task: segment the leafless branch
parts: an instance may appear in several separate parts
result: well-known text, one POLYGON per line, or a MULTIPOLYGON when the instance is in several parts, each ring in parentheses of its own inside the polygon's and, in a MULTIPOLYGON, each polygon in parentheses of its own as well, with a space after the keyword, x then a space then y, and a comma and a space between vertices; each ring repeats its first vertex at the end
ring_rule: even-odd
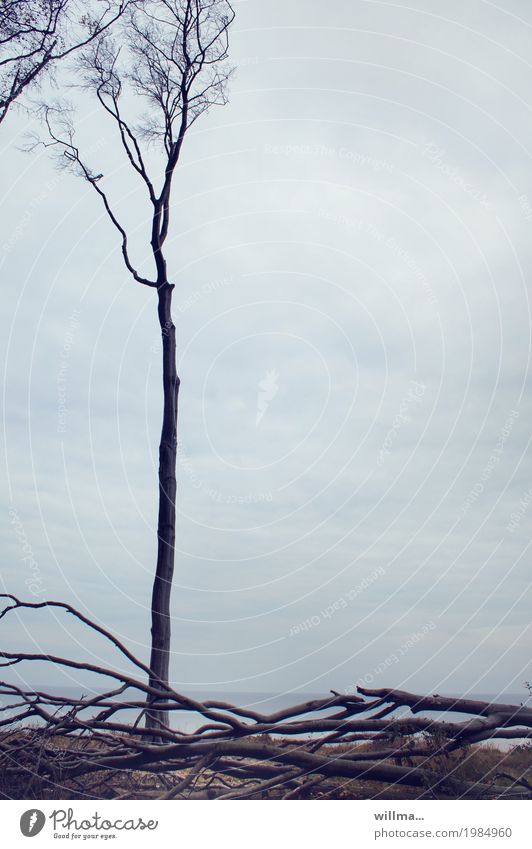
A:
MULTIPOLYGON (((290 799, 299 795, 334 795, 343 780, 413 787, 420 797, 455 798, 531 798, 530 782, 523 773, 515 775, 498 767, 479 781, 459 772, 465 756, 454 758, 452 754, 468 752, 477 740, 532 738, 532 711, 528 707, 438 696, 422 696, 391 689, 370 690, 359 688, 359 695, 335 693, 277 711, 261 713, 220 700, 198 701, 169 688, 155 689, 134 675, 79 660, 47 654, 3 651, 0 655, 8 663, 24 664, 39 660, 58 668, 75 668, 117 682, 106 691, 73 697, 28 689, 6 681, 0 683, 3 700, 0 740, 0 762, 8 782, 31 778, 32 786, 69 788, 78 792, 90 786, 99 793, 106 775, 118 782, 110 794, 115 798, 127 798, 136 792, 145 798, 207 798, 230 799, 262 798, 272 792, 290 799), (184 711, 196 717, 196 730, 178 732, 171 721, 159 731, 160 742, 154 743, 149 729, 139 727, 134 718, 145 708, 146 695, 152 696, 171 718, 184 711), (165 789, 124 789, 123 780, 130 775, 159 776, 165 789), (443 721, 440 716, 451 711, 471 716, 464 721, 443 721), (118 721, 117 714, 132 718, 118 721), (38 722, 29 730, 28 721, 38 722)), ((58 608, 107 640, 134 669, 148 675, 151 670, 108 630, 67 604, 55 601, 25 602, 6 594, 0 618, 58 608)))
POLYGON ((59 61, 86 46, 113 26, 133 0, 100 0, 96 3, 79 2, 79 0, 3 0, 0 10, 0 123, 4 120, 9 110, 19 97, 34 84, 59 61))

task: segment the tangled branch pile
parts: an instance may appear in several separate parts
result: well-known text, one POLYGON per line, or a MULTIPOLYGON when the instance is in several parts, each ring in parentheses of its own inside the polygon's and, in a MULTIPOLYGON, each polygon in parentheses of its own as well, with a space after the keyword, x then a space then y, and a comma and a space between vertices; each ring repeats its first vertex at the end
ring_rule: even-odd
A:
POLYGON ((8 602, 0 618, 17 609, 61 608, 110 641, 143 677, 54 655, 0 652, 5 667, 42 660, 56 667, 83 670, 110 681, 108 690, 91 696, 65 697, 0 681, 0 765, 4 779, 0 791, 3 798, 339 798, 358 794, 360 798, 381 798, 409 790, 411 798, 532 798, 532 785, 526 778, 530 763, 528 743, 518 748, 525 758, 510 773, 504 767, 504 752, 496 762, 478 772, 463 767, 479 753, 472 744, 495 739, 532 740, 532 708, 437 696, 421 696, 398 690, 358 688, 358 695, 337 693, 267 714, 213 699, 201 702, 168 688, 157 689, 147 684, 151 672, 115 636, 67 604, 59 602, 28 603, 4 594, 8 602), (175 721, 160 727, 157 733, 141 724, 147 705, 154 702, 175 721), (188 733, 176 729, 184 712, 198 719, 198 728, 188 733), (472 717, 461 721, 443 721, 440 716, 451 711, 472 717), (119 721, 118 714, 132 717, 130 721, 119 721))

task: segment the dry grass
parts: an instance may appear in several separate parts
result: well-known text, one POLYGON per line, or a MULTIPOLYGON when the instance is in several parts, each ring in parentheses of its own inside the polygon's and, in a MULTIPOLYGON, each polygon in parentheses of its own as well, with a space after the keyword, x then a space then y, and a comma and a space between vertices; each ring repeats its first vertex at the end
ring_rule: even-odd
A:
MULTIPOLYGON (((43 799, 154 799, 166 793, 187 775, 188 770, 172 771, 110 771, 93 773, 80 779, 60 780, 59 774, 44 774, 39 768, 42 758, 42 739, 35 729, 28 728, 13 735, 0 735, 0 749, 4 752, 0 759, 0 798, 32 800, 43 799)), ((517 745, 505 751, 494 745, 482 744, 471 746, 447 755, 439 755, 425 760, 423 766, 431 776, 433 785, 443 778, 458 779, 510 787, 518 782, 532 783, 532 747, 517 745)), ((327 779, 315 785, 316 776, 311 775, 291 797, 297 799, 385 799, 452 798, 452 795, 435 792, 428 787, 424 789, 365 780, 327 779)), ((68 760, 70 754, 82 755, 84 748, 102 745, 88 737, 57 736, 47 739, 46 745, 55 751, 59 764, 68 760)), ((211 791, 207 786, 214 778, 207 769, 189 789, 193 798, 209 797, 211 791)), ((333 758, 344 753, 367 752, 374 744, 359 744, 355 746, 340 745, 329 747, 326 752, 333 758)), ((291 789, 290 785, 268 790, 259 797, 267 799, 283 798, 291 789)), ((406 765, 420 764, 421 758, 412 759, 403 753, 387 760, 391 763, 406 765)), ((239 787, 239 779, 227 778, 227 790, 239 787)), ((286 744, 307 747, 309 743, 291 740, 286 744)))

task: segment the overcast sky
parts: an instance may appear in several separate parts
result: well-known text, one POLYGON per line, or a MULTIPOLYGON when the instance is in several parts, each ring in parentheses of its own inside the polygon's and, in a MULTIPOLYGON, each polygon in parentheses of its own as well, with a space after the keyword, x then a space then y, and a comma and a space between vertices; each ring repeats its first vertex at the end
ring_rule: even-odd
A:
MULTIPOLYGON (((238 1, 230 53, 236 67, 228 104, 198 121, 186 140, 174 187, 167 263, 175 294, 181 387, 176 569, 172 602, 173 634, 172 681, 177 688, 235 691, 341 691, 362 682, 423 692, 523 693, 530 678, 530 542, 532 523, 529 282, 532 263, 532 10, 525 0, 455 2, 354 0, 238 1)), ((70 602, 114 631, 145 661, 149 656, 149 607, 156 552, 157 450, 161 416, 160 355, 155 293, 129 279, 122 265, 118 239, 89 185, 56 170, 47 150, 27 155, 17 150, 32 118, 15 112, 1 127, 1 267, 5 466, 1 561, 4 592, 70 602)), ((150 271, 146 197, 118 152, 113 127, 88 96, 78 98, 80 143, 130 230, 133 255, 143 271, 150 271)), ((0 623, 6 647, 65 653, 99 662, 120 662, 112 651, 61 616, 34 613, 0 623)), ((25 672, 29 681, 48 681, 51 672, 37 667, 25 672)))

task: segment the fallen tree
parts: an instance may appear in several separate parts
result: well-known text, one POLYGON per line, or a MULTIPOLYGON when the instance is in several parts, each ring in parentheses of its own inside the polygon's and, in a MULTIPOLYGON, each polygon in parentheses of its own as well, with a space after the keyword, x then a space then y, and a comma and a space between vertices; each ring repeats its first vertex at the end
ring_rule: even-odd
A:
POLYGON ((90 696, 71 697, 30 689, 5 681, 0 681, 0 764, 4 773, 4 798, 26 798, 26 794, 60 791, 64 799, 74 794, 96 798, 103 794, 111 798, 270 798, 325 797, 335 795, 342 781, 371 783, 373 797, 380 792, 374 787, 413 788, 418 798, 532 798, 532 786, 526 778, 526 768, 512 774, 498 766, 476 778, 463 774, 463 763, 473 744, 494 739, 532 740, 532 708, 521 706, 429 695, 422 696, 399 690, 358 688, 356 694, 331 691, 330 695, 266 714, 218 700, 199 701, 167 686, 151 686, 151 670, 111 633, 68 604, 53 601, 25 602, 11 595, 1 595, 6 603, 0 614, 0 620, 16 611, 49 608, 66 612, 114 645, 132 669, 131 673, 65 657, 42 653, 0 652, 3 667, 44 661, 59 669, 83 670, 109 682, 109 688, 90 696), (154 743, 149 729, 142 724, 147 704, 155 700, 171 719, 160 731, 160 742, 154 743), (177 728, 183 713, 195 716, 197 727, 188 733, 177 728), (465 720, 441 719, 450 712, 467 716, 465 720), (9 788, 24 795, 10 797, 9 788))

